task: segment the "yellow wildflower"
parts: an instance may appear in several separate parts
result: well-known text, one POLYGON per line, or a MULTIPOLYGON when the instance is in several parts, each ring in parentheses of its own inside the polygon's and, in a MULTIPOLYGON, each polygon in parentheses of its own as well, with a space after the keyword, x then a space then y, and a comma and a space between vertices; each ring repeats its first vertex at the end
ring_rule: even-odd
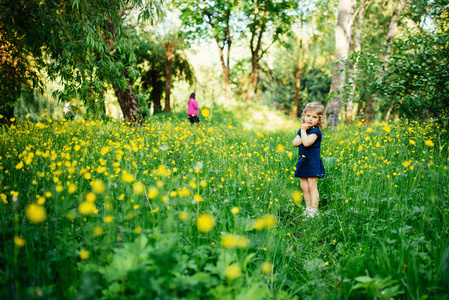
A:
POLYGON ((233 264, 229 266, 228 266, 225 271, 225 274, 228 279, 233 280, 237 278, 241 275, 241 267, 237 264, 233 264))
POLYGON ((41 206, 33 203, 34 204, 30 204, 26 209, 26 215, 29 221, 33 223, 40 223, 44 221, 46 217, 46 213, 45 209, 41 206))
POLYGON ((214 218, 211 214, 207 213, 204 213, 200 215, 197 220, 197 227, 198 231, 204 232, 208 232, 212 230, 214 226, 214 218))

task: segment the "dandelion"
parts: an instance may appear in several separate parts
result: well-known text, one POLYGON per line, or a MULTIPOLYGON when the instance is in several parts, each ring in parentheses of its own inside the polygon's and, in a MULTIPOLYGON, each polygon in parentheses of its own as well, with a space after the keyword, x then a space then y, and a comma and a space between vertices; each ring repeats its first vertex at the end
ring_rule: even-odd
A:
POLYGON ((94 227, 92 232, 94 236, 98 236, 102 235, 104 231, 103 227, 99 226, 95 226, 97 227, 94 227))
POLYGON ((411 145, 415 145, 416 143, 414 140, 410 139, 409 142, 411 145))
POLYGON ((429 147, 433 147, 434 145, 433 141, 429 139, 430 140, 425 140, 425 145, 429 147))
POLYGON ((410 161, 406 161, 402 163, 402 167, 403 165, 406 169, 407 168, 410 166, 411 162, 410 161))
POLYGON ((390 133, 391 131, 391 127, 387 125, 388 126, 383 127, 383 129, 386 133, 390 133))
POLYGON ((204 213, 200 215, 197 220, 197 227, 198 231, 207 233, 208 232, 212 230, 215 224, 214 223, 214 218, 211 214, 207 213, 204 213))
POLYGON ((156 209, 151 210, 152 213, 157 213, 158 212, 160 208, 158 207, 154 208, 156 209))
POLYGON ((142 232, 142 228, 140 226, 136 226, 134 230, 134 231, 136 234, 140 234, 142 232))
POLYGON ((276 220, 274 216, 270 215, 266 215, 262 217, 257 219, 253 224, 253 229, 260 230, 264 229, 265 228, 273 228, 276 224, 276 220))
POLYGON ((46 217, 46 213, 45 209, 41 206, 36 204, 30 204, 26 209, 26 215, 29 221, 33 223, 40 223, 44 221, 46 217))
POLYGON ((124 170, 121 176, 121 178, 124 182, 129 183, 133 182, 135 178, 134 175, 130 174, 125 171, 124 170))
POLYGON ((103 219, 105 223, 109 223, 108 224, 112 222, 113 221, 113 217, 111 216, 105 216, 103 219))
POLYGON ((277 146, 277 151, 279 152, 283 152, 285 149, 284 145, 280 144, 277 146))
POLYGON ((182 221, 183 221, 187 220, 189 216, 187 212, 183 211, 178 214, 178 218, 182 221))
POLYGON ((118 199, 120 201, 124 199, 125 195, 123 194, 121 194, 118 199))
POLYGON ((81 203, 80 203, 78 207, 78 210, 81 214, 86 215, 91 214, 95 209, 95 205, 91 202, 86 201, 81 203))
POLYGON ((202 197, 198 194, 195 194, 194 197, 195 202, 203 202, 204 201, 202 197))
POLYGON ((194 170, 201 170, 203 167, 203 163, 202 162, 198 162, 194 167, 194 170))
POLYGON ((160 148, 160 150, 165 151, 169 149, 169 146, 165 145, 162 145, 160 148))
POLYGON ((233 280, 237 278, 241 275, 241 267, 237 264, 233 264, 229 266, 228 266, 225 271, 225 274, 228 279, 233 280))
POLYGON ((22 238, 18 236, 14 236, 14 244, 18 247, 23 247, 25 244, 25 240, 22 238))
POLYGON ((148 196, 149 199, 155 199, 158 195, 159 192, 157 188, 155 187, 150 187, 149 191, 147 196, 148 196))
POLYGON ((93 203, 96 199, 96 194, 92 193, 94 192, 90 192, 86 194, 86 201, 89 202, 93 203))
POLYGON ((102 180, 98 179, 97 179, 93 181, 92 181, 91 185, 94 191, 98 194, 99 194, 103 193, 105 189, 105 185, 102 180))
POLYGON ((201 113, 203 117, 207 118, 208 117, 210 113, 209 109, 205 108, 203 109, 202 109, 201 113))
POLYGON ((24 165, 23 161, 21 161, 14 167, 17 169, 22 169, 24 165))
POLYGON ((239 207, 234 207, 231 209, 231 213, 235 215, 239 213, 240 211, 239 207))
POLYGON ((37 201, 37 204, 40 205, 44 205, 46 201, 46 198, 44 197, 39 197, 37 201))
POLYGON ((270 274, 272 272, 273 266, 270 262, 264 261, 266 262, 262 263, 261 268, 262 273, 266 274, 270 274))
POLYGON ((87 180, 90 180, 92 177, 92 175, 88 172, 84 174, 84 178, 87 180))
POLYGON ((69 194, 72 194, 76 192, 77 188, 78 187, 74 184, 70 184, 68 190, 69 194))
POLYGON ((303 196, 302 192, 298 190, 294 190, 292 194, 293 201, 296 203, 300 203, 302 201, 303 197, 303 196))
POLYGON ((90 255, 88 251, 84 249, 82 250, 81 250, 79 255, 81 259, 82 260, 86 260, 88 259, 90 255))
POLYGON ((140 195, 144 193, 145 191, 145 187, 143 183, 141 182, 136 182, 133 186, 133 190, 136 194, 140 195))

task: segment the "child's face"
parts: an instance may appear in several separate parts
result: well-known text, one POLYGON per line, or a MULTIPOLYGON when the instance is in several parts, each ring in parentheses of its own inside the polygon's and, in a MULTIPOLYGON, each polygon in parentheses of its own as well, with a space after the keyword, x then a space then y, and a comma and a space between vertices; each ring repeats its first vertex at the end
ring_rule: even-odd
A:
POLYGON ((310 128, 318 125, 319 123, 320 118, 319 117, 318 112, 310 110, 304 114, 304 123, 308 124, 310 128))

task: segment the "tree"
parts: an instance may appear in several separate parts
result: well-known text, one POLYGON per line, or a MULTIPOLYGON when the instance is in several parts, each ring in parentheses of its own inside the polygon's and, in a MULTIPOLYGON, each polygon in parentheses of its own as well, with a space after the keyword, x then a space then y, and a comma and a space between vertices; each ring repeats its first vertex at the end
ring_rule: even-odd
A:
POLYGON ((354 4, 354 0, 339 0, 338 11, 338 21, 335 30, 335 59, 336 61, 334 66, 330 91, 329 100, 326 107, 326 111, 329 123, 332 128, 336 128, 338 121, 338 117, 344 89, 345 79, 345 64, 344 60, 348 58, 349 47, 351 36, 351 23, 354 4))
POLYGON ((183 51, 185 45, 182 41, 182 34, 178 32, 167 36, 156 39, 154 35, 148 33, 144 34, 140 37, 136 37, 136 43, 135 53, 137 60, 137 64, 141 77, 141 87, 146 91, 150 90, 150 99, 148 106, 153 103, 154 112, 157 113, 162 111, 166 112, 170 112, 170 92, 173 78, 184 80, 192 84, 194 79, 194 71, 183 51), (165 105, 162 110, 161 100, 165 91, 165 105))
POLYGON ((62 102, 72 97, 78 97, 85 101, 103 101, 102 97, 108 84, 112 85, 125 118, 130 122, 138 119, 139 107, 132 87, 132 83, 138 75, 133 66, 134 56, 123 25, 124 19, 136 8, 140 8, 140 20, 154 20, 162 11, 159 0, 126 0, 110 1, 106 0, 86 1, 75 0, 65 1, 58 0, 50 1, 1 0, 2 19, 7 21, 2 30, 5 36, 19 36, 15 41, 23 40, 22 53, 32 53, 32 58, 39 62, 39 68, 45 68, 50 80, 61 80, 65 85, 64 90, 55 94, 62 102), (37 41, 31 41, 29 37, 34 37, 37 41))
POLYGON ((231 49, 233 39, 239 30, 234 15, 239 8, 240 0, 195 1, 197 0, 175 0, 174 4, 178 6, 181 12, 181 19, 188 30, 192 40, 206 38, 213 38, 217 45, 219 54, 220 62, 222 66, 223 81, 225 94, 225 98, 227 102, 231 101, 230 69, 231 49))
POLYGON ((251 64, 252 66, 250 80, 247 95, 247 102, 252 104, 259 78, 260 67, 259 63, 263 56, 274 43, 280 39, 281 35, 288 31, 293 20, 290 13, 296 6, 292 1, 284 0, 277 1, 273 0, 250 0, 242 2, 242 10, 249 33, 245 33, 249 39, 249 46, 251 54, 251 64), (265 37, 268 45, 264 45, 265 37), (267 34, 272 35, 266 39, 267 34))

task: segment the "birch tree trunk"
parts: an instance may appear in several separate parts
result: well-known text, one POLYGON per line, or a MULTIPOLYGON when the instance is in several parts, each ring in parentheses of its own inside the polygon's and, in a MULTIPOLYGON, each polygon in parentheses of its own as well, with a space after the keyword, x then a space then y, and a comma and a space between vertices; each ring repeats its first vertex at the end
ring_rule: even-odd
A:
MULTIPOLYGON (((345 106, 346 114, 346 122, 352 122, 353 116, 353 101, 355 96, 355 92, 356 86, 354 83, 354 77, 357 72, 358 55, 356 59, 350 67, 349 72, 348 80, 351 88, 349 98, 345 106)), ((359 6, 358 12, 356 16, 357 18, 355 34, 353 40, 353 52, 361 52, 362 36, 362 31, 364 22, 364 18, 366 11, 365 4, 365 0, 361 0, 359 6)))
POLYGON ((326 111, 329 123, 332 128, 336 128, 338 121, 338 117, 343 94, 343 88, 345 81, 345 65, 343 61, 348 55, 351 33, 350 26, 352 17, 351 12, 353 1, 351 0, 340 0, 338 8, 338 20, 335 32, 336 44, 335 57, 336 61, 333 70, 330 92, 330 98, 326 107, 326 111))

